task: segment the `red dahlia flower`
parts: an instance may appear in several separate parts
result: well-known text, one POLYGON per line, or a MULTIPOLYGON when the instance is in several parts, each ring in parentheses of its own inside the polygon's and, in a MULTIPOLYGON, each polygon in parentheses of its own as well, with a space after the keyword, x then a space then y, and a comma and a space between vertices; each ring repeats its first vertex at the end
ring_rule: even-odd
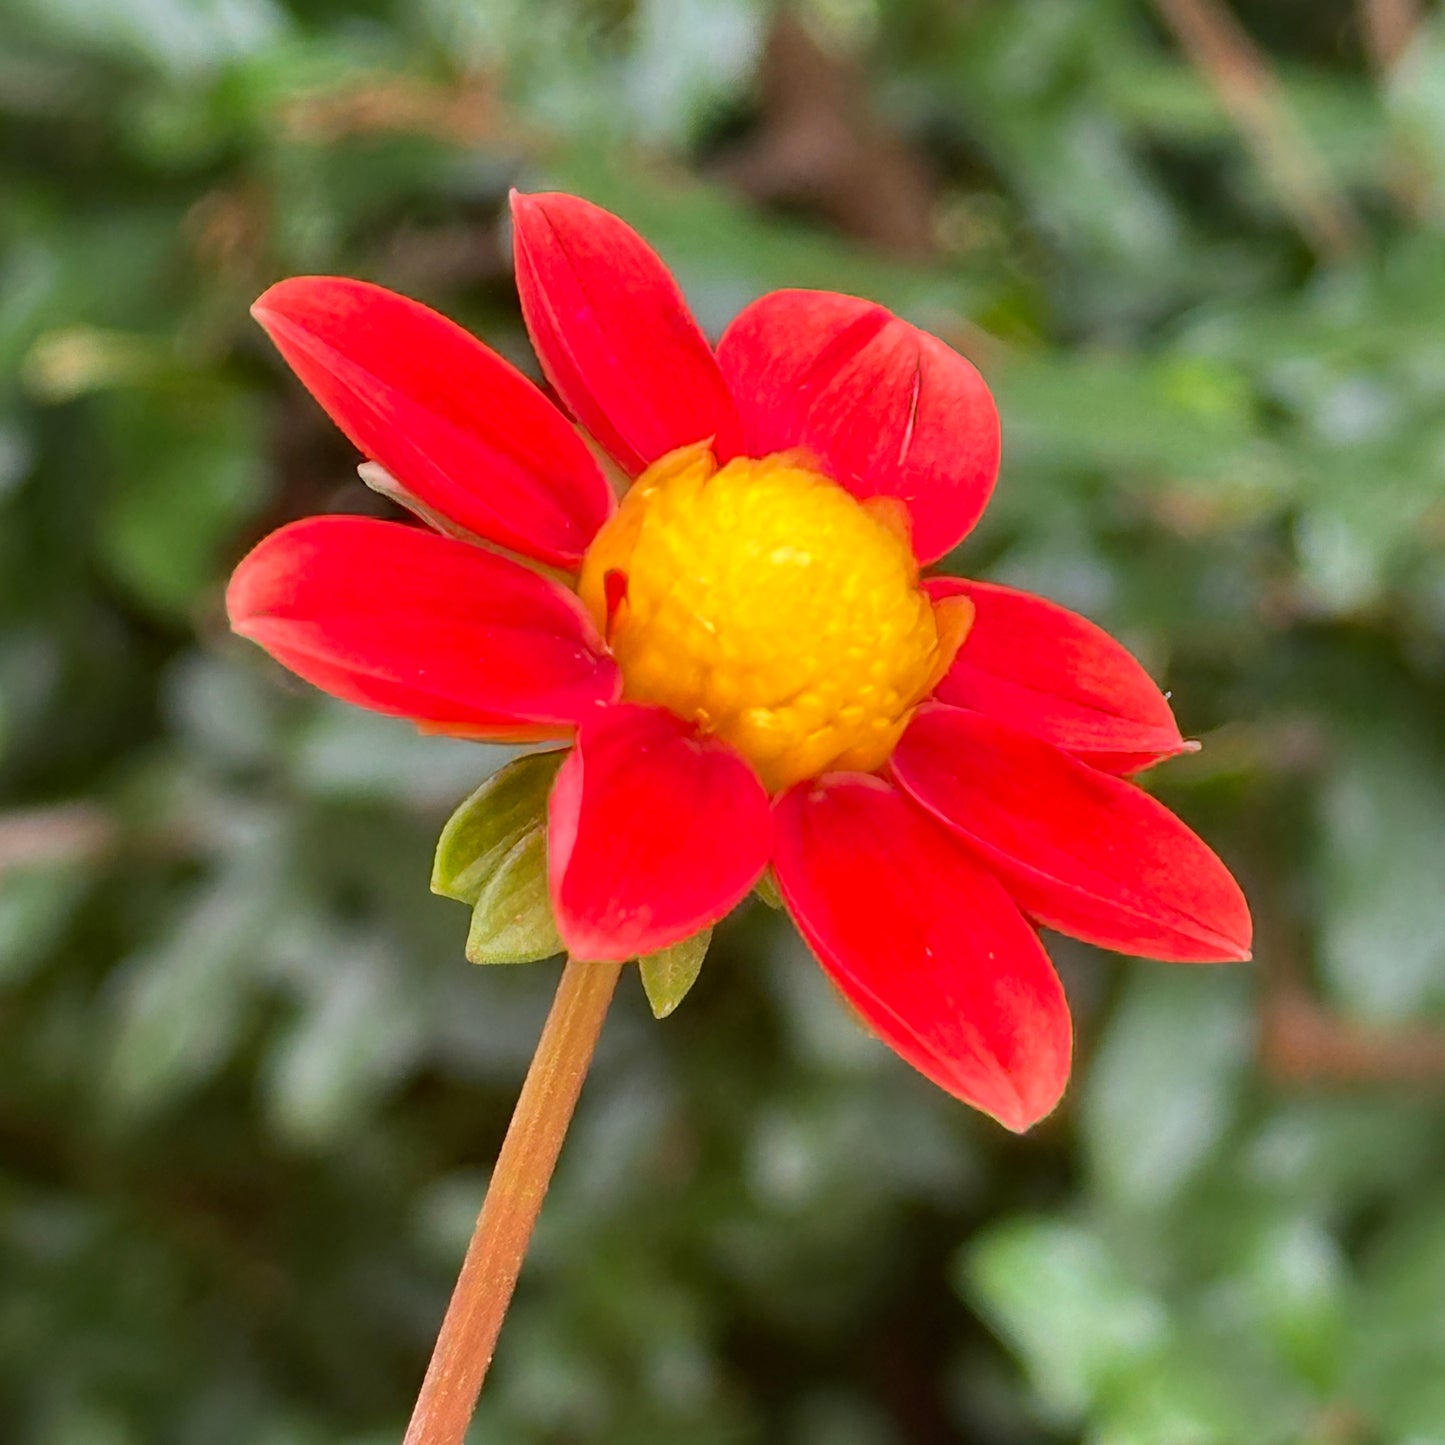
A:
POLYGON ((620 501, 572 422, 514 367, 446 319, 413 301, 356 280, 300 277, 274 286, 254 313, 315 398, 435 530, 341 515, 298 521, 265 539, 238 567, 227 596, 233 626, 303 678, 346 700, 466 738, 571 742, 548 802, 548 879, 559 935, 576 957, 624 960, 675 944, 724 917, 771 868, 784 903, 835 985, 891 1048, 946 1090, 1020 1131, 1054 1107, 1070 1067, 1070 1015, 1036 923, 1121 951, 1179 961, 1247 958, 1251 920, 1237 884, 1207 845, 1125 775, 1186 749, 1168 704, 1135 660, 1096 626, 1051 602, 999 585, 918 574, 963 539, 987 504, 999 462, 999 418, 979 372, 941 342, 865 299, 787 290, 754 301, 710 348, 660 258, 621 220, 576 197, 515 196, 516 270, 524 315, 547 377, 574 418, 634 482, 620 501))

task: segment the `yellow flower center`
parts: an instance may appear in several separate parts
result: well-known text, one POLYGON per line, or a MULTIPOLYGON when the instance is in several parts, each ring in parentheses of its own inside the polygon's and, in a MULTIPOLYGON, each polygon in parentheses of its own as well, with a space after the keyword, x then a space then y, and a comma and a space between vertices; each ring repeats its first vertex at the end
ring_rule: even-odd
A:
POLYGON ((720 469, 705 443, 671 453, 641 476, 586 553, 578 591, 621 664, 627 699, 660 705, 726 740, 751 763, 771 792, 830 769, 874 770, 887 759, 915 708, 946 671, 972 620, 972 606, 962 597, 934 606, 920 588, 902 505, 885 498, 860 504, 843 488, 790 455, 734 460, 720 469))

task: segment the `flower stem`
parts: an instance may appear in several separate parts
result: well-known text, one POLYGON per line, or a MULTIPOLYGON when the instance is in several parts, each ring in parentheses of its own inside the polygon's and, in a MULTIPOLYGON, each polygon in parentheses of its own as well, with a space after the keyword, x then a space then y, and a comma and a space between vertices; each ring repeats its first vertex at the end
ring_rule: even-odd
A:
POLYGON ((523 1261, 524 1255, 561 1149, 622 965, 569 959, 518 1100, 408 1427, 404 1445, 462 1445, 523 1261))

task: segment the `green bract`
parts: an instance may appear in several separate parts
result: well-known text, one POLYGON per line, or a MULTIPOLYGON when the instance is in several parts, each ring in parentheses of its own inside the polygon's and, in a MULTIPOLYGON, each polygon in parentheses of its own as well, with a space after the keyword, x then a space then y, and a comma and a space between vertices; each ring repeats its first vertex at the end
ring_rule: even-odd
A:
MULTIPOLYGON (((546 800, 566 752, 559 750, 522 757, 506 765, 475 790, 450 816, 438 840, 431 880, 431 891, 471 906, 473 914, 466 944, 466 958, 475 963, 523 963, 545 959, 563 951, 548 892, 546 848, 546 800)), ((707 929, 684 941, 639 960, 642 982, 655 1018, 664 1018, 675 1010, 698 976, 713 930, 707 929)))
POLYGON ((438 840, 431 878, 431 891, 475 907, 487 881, 509 851, 529 832, 543 824, 549 790, 565 755, 562 750, 524 756, 496 771, 451 814, 438 840))
POLYGON ((545 832, 547 796, 565 753, 556 751, 522 757, 499 770, 464 801, 450 817, 439 838, 432 871, 431 890, 474 908, 466 948, 467 958, 476 963, 521 963, 549 957, 561 951, 547 890, 545 832))
POLYGON ((784 902, 771 868, 767 868, 759 879, 754 888, 755 895, 768 906, 776 910, 784 908, 784 902))
POLYGON ((676 944, 640 959, 639 967, 642 983, 655 1018, 662 1019, 674 1012, 698 977, 712 936, 712 929, 708 928, 676 944))
POLYGON ((564 950, 557 932, 547 887, 545 831, 540 819, 503 855, 487 879, 475 905, 466 945, 466 955, 473 963, 524 963, 550 957, 564 950))

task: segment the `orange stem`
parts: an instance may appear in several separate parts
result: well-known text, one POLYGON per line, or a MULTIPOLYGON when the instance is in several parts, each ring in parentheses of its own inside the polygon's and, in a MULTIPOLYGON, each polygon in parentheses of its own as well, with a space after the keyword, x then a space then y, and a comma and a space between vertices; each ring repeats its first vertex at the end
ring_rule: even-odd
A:
POLYGON ((408 1427, 404 1445, 462 1445, 514 1290, 518 1275, 622 967, 615 963, 585 962, 569 958, 515 1109, 408 1427))

